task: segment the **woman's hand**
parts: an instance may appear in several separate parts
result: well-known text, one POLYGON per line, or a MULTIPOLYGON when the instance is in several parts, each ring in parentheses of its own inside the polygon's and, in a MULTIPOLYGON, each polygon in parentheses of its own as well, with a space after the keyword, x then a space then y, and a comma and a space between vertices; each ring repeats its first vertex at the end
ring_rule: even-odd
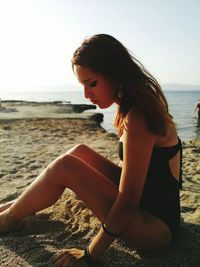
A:
POLYGON ((70 249, 65 249, 58 252, 52 259, 52 263, 54 267, 88 267, 88 266, 84 259, 84 250, 76 249, 77 248, 74 248, 70 249))

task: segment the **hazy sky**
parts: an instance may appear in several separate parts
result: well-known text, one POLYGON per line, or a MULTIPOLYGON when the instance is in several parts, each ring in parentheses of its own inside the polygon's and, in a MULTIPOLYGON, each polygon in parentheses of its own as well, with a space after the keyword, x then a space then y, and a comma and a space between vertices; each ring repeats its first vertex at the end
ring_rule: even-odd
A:
POLYGON ((166 1, 158 0, 0 0, 0 90, 20 88, 30 88, 36 86, 52 86, 70 84, 77 84, 71 69, 70 61, 72 53, 79 45, 84 38, 96 33, 107 33, 116 37, 136 55, 153 75, 163 84, 174 82, 192 84, 200 84, 200 0, 170 0, 166 1))

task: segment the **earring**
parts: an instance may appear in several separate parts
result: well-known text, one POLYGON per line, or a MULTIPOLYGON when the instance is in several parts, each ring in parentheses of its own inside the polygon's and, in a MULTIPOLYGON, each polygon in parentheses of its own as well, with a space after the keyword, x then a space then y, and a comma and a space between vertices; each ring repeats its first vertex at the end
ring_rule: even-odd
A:
POLYGON ((118 97, 121 98, 122 98, 123 95, 122 90, 122 86, 120 85, 118 92, 118 97))

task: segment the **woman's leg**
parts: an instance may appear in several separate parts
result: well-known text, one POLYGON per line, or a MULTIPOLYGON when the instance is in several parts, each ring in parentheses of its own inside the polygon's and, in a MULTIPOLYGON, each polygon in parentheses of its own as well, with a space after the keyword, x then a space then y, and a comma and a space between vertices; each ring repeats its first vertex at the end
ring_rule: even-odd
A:
POLYGON ((79 158, 88 164, 101 173, 114 183, 118 185, 120 180, 121 170, 121 168, 117 165, 112 162, 95 151, 88 146, 84 144, 80 144, 75 146, 66 153, 67 154, 75 156, 79 158))
MULTIPOLYGON (((60 168, 61 174, 58 175, 62 176, 62 164, 59 164, 65 156, 62 156, 49 165, 45 171, 35 180, 19 198, 20 201, 14 200, 7 203, 1 205, 1 212, 7 209, 13 205, 17 202, 17 207, 19 207, 19 203, 23 204, 19 212, 19 209, 16 215, 14 210, 13 212, 13 207, 5 212, 1 214, 0 221, 0 232, 4 229, 5 231, 14 230, 14 228, 18 228, 19 223, 22 218, 33 214, 37 211, 45 208, 55 203, 64 190, 66 186, 59 188, 54 187, 52 190, 50 195, 45 193, 44 183, 44 177, 50 176, 50 168, 54 172, 60 168), (28 193, 29 199, 30 200, 24 199, 24 195, 28 193), (3 227, 2 222, 4 214, 4 225, 7 224, 7 227, 3 227), (26 207, 28 207, 27 214, 25 213, 26 207), (9 229, 9 220, 12 221, 9 229), (14 218, 17 219, 14 223, 12 222, 14 218), (42 194, 45 194, 44 198, 41 198, 42 194), (12 212, 12 216, 8 215, 12 212), (23 215, 20 213, 23 211, 23 215), (32 197, 33 196, 39 196, 37 197, 32 197)), ((74 157, 78 157, 83 159, 87 163, 93 165, 98 171, 102 171, 106 175, 108 175, 111 180, 116 183, 119 181, 121 170, 117 165, 100 155, 85 145, 78 145, 66 152, 66 155, 74 155, 74 157)), ((68 173, 70 170, 64 170, 68 173)), ((70 184, 68 187, 70 188, 70 184)), ((53 178, 47 178, 52 179, 53 178)))
POLYGON ((14 200, 1 204, 0 205, 0 212, 1 212, 9 208, 16 200, 15 198, 14 200))
MULTIPOLYGON (((121 172, 121 168, 115 164, 111 161, 99 154, 86 145, 84 144, 80 144, 73 147, 68 151, 67 151, 66 155, 72 155, 77 157, 84 161, 95 169, 101 173, 116 184, 120 183, 119 182, 121 172)), ((17 199, 11 201, 1 204, 0 205, 0 212, 1 212, 9 208, 17 199)))
MULTIPOLYGON (((85 162, 77 157, 70 155, 65 155, 55 160, 33 183, 19 198, 10 208, 11 214, 13 214, 15 218, 21 219, 39 210, 46 208, 55 202, 66 187, 72 189, 86 204, 99 219, 100 221, 104 221, 118 194, 118 187, 110 180, 105 176, 85 162)), ((139 210, 138 210, 132 218, 121 236, 121 238, 127 241, 131 244, 141 249, 156 248, 164 246, 168 244, 170 240, 170 233, 168 227, 161 221, 155 217, 139 210)), ((0 226, 1 224, 1 216, 3 213, 0 214, 0 226)))

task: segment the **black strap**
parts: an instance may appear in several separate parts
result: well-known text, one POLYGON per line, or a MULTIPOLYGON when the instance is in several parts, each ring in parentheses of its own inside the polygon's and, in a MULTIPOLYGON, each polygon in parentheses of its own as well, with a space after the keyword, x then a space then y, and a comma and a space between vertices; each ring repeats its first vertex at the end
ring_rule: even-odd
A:
POLYGON ((102 227, 105 233, 112 237, 117 238, 119 235, 114 234, 109 231, 106 227, 104 223, 102 223, 102 227))
POLYGON ((91 256, 89 251, 89 247, 87 246, 84 251, 84 258, 86 262, 89 266, 90 267, 94 267, 94 262, 91 256))

